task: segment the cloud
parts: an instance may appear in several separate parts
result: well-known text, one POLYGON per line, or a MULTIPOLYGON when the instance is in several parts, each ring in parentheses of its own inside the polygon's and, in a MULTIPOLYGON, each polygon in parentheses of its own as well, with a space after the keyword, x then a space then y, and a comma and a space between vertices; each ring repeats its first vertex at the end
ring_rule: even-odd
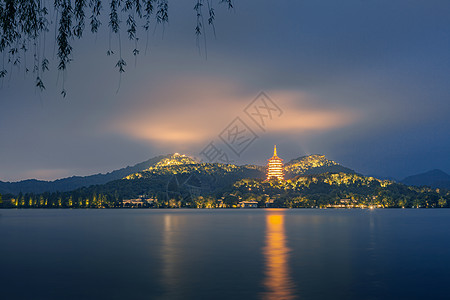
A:
POLYGON ((232 82, 227 82, 218 78, 216 79, 185 76, 165 81, 147 89, 143 88, 133 101, 133 105, 129 106, 126 111, 121 111, 114 120, 106 125, 107 130, 133 138, 164 146, 171 146, 197 143, 217 134, 233 117, 237 113, 241 112, 246 99, 239 92, 232 82))
MULTIPOLYGON (((252 126, 257 127, 244 113, 245 108, 258 93, 250 94, 242 88, 241 84, 229 79, 205 77, 181 77, 159 86, 156 90, 149 91, 148 96, 141 96, 128 111, 124 112, 105 127, 116 133, 139 140, 158 145, 163 148, 170 147, 183 147, 196 145, 215 138, 235 117, 240 116, 252 126)), ((324 132, 344 127, 357 122, 361 119, 361 114, 356 110, 344 107, 337 108, 325 105, 318 105, 314 96, 301 91, 274 91, 266 91, 283 111, 283 115, 268 122, 268 131, 283 134, 298 134, 314 132, 324 132)), ((145 89, 142 93, 147 95, 145 89)))
POLYGON ((271 97, 282 107, 284 111, 280 119, 270 123, 269 129, 272 131, 288 133, 294 131, 298 133, 324 132, 333 130, 357 123, 362 120, 362 112, 350 107, 341 106, 335 107, 331 105, 327 105, 325 101, 317 101, 317 97, 301 91, 274 91, 270 93, 271 97))

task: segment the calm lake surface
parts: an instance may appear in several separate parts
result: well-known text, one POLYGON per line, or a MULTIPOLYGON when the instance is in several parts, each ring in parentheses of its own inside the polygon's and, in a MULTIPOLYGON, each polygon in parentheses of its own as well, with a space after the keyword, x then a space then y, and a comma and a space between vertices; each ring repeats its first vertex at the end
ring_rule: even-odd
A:
POLYGON ((327 210, 303 209, 170 210, 36 210, 0 210, 0 299, 9 299, 333 299, 450 299, 450 209, 327 210))

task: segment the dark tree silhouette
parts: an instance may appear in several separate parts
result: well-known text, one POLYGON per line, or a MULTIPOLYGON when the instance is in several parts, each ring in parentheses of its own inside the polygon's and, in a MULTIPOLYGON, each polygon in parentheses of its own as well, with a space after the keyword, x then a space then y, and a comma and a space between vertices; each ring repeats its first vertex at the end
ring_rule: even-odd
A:
MULTIPOLYGON (((138 45, 138 28, 143 28, 147 33, 152 23, 164 25, 169 21, 169 0, 28 0, 0 0, 0 54, 2 58, 0 69, 0 79, 5 78, 8 73, 12 73, 13 67, 23 68, 26 74, 30 72, 34 74, 36 87, 42 90, 46 89, 41 75, 50 69, 45 46, 52 23, 55 28, 55 44, 57 48, 58 70, 62 76, 62 89, 61 94, 65 97, 64 79, 66 70, 72 59, 73 49, 72 40, 82 38, 86 27, 93 33, 97 33, 102 25, 102 12, 107 14, 109 32, 117 36, 119 43, 118 59, 116 64, 119 74, 125 72, 126 63, 122 56, 120 37, 121 32, 126 33, 128 39, 134 44, 133 55, 137 56, 140 52, 138 45), (33 58, 31 63, 26 61, 27 56, 33 58)), ((215 12, 213 0, 196 0, 193 9, 197 17, 194 32, 199 44, 200 37, 205 35, 205 18, 214 31, 215 12)), ((215 2, 224 3, 229 9, 233 7, 232 0, 218 0, 215 2)), ((109 47, 106 55, 113 55, 114 51, 109 47)))

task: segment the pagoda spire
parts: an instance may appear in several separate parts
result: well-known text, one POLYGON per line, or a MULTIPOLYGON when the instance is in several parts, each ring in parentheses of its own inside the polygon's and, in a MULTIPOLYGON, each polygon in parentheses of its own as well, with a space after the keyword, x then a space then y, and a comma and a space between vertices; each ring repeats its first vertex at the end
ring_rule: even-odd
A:
POLYGON ((276 145, 274 145, 274 156, 277 156, 277 152, 276 145))

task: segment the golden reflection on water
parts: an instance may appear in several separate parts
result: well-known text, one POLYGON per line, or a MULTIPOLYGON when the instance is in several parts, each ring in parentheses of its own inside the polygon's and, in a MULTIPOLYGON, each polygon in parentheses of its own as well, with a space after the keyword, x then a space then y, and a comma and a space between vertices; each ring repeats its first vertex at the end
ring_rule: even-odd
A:
POLYGON ((180 225, 179 223, 180 219, 169 214, 165 214, 164 217, 164 226, 161 256, 163 265, 161 279, 165 289, 165 292, 161 299, 177 298, 177 287, 181 285, 181 280, 179 272, 179 267, 181 255, 177 242, 179 238, 178 230, 180 225))
POLYGON ((281 300, 292 299, 296 298, 294 289, 295 287, 290 274, 289 263, 289 254, 290 250, 287 246, 284 224, 284 211, 269 211, 266 217, 266 239, 265 246, 263 249, 263 254, 265 261, 265 272, 264 286, 266 291, 263 295, 263 299, 271 300, 272 299, 281 300))

